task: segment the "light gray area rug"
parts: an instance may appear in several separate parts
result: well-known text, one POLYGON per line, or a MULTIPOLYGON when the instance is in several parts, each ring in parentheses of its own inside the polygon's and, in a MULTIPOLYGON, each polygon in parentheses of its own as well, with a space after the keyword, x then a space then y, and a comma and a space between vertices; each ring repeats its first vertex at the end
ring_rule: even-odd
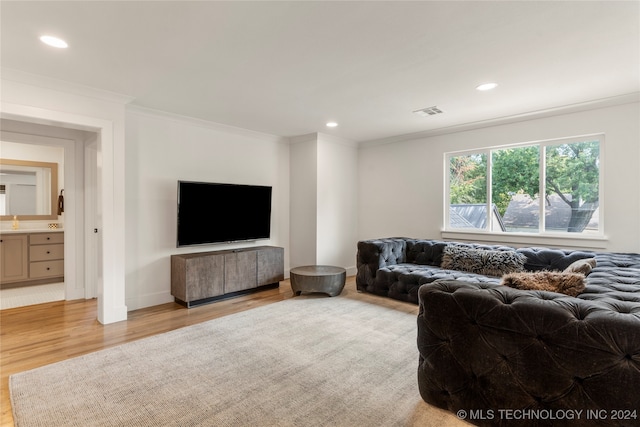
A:
POLYGON ((467 425, 446 412, 428 405, 421 400, 417 387, 416 317, 412 315, 353 299, 304 296, 272 304, 13 375, 10 379, 10 392, 16 426, 340 426, 424 426, 467 425))

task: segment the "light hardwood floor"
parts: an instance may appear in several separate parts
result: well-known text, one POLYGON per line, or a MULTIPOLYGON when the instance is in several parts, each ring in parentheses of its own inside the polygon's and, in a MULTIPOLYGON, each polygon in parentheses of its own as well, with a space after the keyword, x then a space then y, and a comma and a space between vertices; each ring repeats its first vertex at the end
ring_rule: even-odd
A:
MULTIPOLYGON (((0 357, 1 397, 0 427, 14 426, 9 397, 8 378, 13 374, 157 334, 294 297, 287 279, 279 287, 190 309, 171 303, 129 312, 127 321, 102 326, 96 319, 96 300, 62 301, 0 311, 0 357)), ((355 277, 349 277, 341 297, 353 298, 418 315, 417 305, 355 291, 355 277)))

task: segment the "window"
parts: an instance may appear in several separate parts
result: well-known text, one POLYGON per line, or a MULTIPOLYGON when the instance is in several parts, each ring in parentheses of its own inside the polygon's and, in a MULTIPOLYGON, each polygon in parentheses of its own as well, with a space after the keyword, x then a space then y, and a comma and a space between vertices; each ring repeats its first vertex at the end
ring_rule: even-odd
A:
POLYGON ((534 143, 484 149, 471 152, 445 154, 448 171, 446 198, 447 202, 446 218, 447 230, 483 231, 500 233, 556 234, 561 233, 580 233, 584 235, 602 235, 599 210, 601 197, 601 162, 600 151, 603 135, 585 137, 562 139, 534 143))

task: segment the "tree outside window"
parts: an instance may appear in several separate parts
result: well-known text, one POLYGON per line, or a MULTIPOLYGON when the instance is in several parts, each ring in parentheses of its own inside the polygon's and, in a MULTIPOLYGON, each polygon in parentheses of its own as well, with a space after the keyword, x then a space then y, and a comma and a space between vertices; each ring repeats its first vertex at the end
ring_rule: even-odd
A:
MULTIPOLYGON (((582 233, 587 228, 599 206, 600 194, 599 178, 600 174, 600 145, 598 140, 566 144, 546 146, 546 195, 554 194, 570 208, 570 214, 566 231, 582 233)), ((597 226, 597 222, 591 226, 597 226)))
POLYGON ((467 155, 451 157, 450 162, 450 204, 482 203, 486 203, 487 199, 486 194, 486 186, 487 156, 484 154, 467 155))
POLYGON ((501 232, 546 233, 594 233, 602 231, 599 219, 600 185, 600 136, 583 140, 573 140, 569 142, 553 141, 537 144, 483 150, 472 153, 448 155, 449 173, 449 229, 472 228, 501 232), (484 215, 484 221, 478 221, 478 215, 484 215))

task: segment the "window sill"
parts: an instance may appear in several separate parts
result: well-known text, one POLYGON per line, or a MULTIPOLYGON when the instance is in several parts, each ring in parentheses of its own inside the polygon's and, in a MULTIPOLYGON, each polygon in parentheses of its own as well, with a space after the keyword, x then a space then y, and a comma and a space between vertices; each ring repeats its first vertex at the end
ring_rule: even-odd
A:
POLYGON ((503 244, 516 247, 529 246, 538 246, 564 248, 578 248, 588 250, 606 249, 608 241, 607 237, 602 235, 580 236, 552 235, 533 235, 526 233, 496 233, 477 231, 441 230, 441 238, 444 240, 451 240, 493 244, 503 244))

